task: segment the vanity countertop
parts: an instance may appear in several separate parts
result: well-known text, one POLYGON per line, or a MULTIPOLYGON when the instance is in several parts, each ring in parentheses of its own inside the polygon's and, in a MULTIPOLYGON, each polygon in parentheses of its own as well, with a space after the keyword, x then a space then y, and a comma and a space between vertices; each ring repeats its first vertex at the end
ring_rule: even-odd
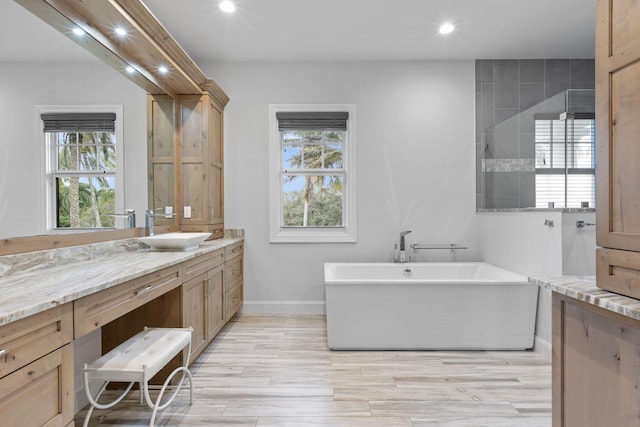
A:
POLYGON ((170 266, 175 265, 196 257, 225 247, 243 240, 243 237, 226 237, 205 242, 197 248, 189 251, 161 252, 148 249, 109 253, 87 259, 39 268, 28 269, 5 276, 0 276, 0 326, 69 302, 170 266))
POLYGON ((555 292, 625 316, 636 320, 640 320, 640 300, 631 298, 621 295, 596 287, 595 276, 551 276, 549 277, 533 277, 529 278, 530 282, 555 292))

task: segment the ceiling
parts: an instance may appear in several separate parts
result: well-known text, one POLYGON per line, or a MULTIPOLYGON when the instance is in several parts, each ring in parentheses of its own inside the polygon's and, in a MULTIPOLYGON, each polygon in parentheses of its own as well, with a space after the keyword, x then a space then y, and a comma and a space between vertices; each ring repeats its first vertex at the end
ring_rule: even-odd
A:
MULTIPOLYGON (((356 61, 451 60, 529 58, 594 58, 594 0, 279 0, 236 0, 237 10, 234 14, 226 14, 217 7, 218 0, 144 0, 145 4, 196 62, 225 61, 356 61), (446 36, 437 34, 438 25, 447 20, 456 24, 456 31, 446 36)), ((72 42, 40 21, 15 2, 4 0, 0 2, 0 41, 0 61, 86 61, 94 58, 72 42)))

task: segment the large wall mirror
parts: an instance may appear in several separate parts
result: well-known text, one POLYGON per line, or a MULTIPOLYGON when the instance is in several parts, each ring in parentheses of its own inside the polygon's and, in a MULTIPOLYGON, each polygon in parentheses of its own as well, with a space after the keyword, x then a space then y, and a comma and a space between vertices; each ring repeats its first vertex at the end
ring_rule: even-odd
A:
MULTIPOLYGON (((123 177, 122 188, 117 189, 123 196, 115 206, 115 214, 121 214, 126 209, 133 209, 137 214, 137 227, 144 226, 144 211, 148 208, 147 141, 147 88, 125 77, 74 42, 15 1, 0 2, 0 14, 3 24, 0 28, 0 38, 13 43, 3 43, 0 49, 0 124, 4 141, 0 146, 0 198, 3 202, 0 206, 0 239, 47 234, 47 178, 44 169, 51 154, 43 146, 38 109, 43 106, 120 106, 122 113, 118 119, 122 128, 122 144, 117 154, 123 177)), ((168 133, 167 140, 173 140, 173 129, 165 123, 164 127, 157 129, 168 133)), ((124 217, 116 217, 115 227, 125 227, 124 217)), ((173 200, 173 189, 162 183, 168 193, 167 200, 173 200)))

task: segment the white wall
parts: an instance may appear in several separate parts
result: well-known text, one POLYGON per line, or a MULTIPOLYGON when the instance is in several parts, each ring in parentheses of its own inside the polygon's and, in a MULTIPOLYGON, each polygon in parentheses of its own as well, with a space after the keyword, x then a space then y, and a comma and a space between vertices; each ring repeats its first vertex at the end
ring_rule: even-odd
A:
MULTIPOLYGON (((595 229, 591 227, 579 230, 575 224, 578 219, 591 223, 595 223, 595 213, 565 213, 549 212, 494 212, 478 213, 477 227, 478 231, 478 250, 480 258, 490 263, 527 276, 595 275, 595 229), (555 222, 553 227, 545 226, 545 219, 555 222)), ((550 359, 551 341, 551 292, 545 289, 540 289, 536 322, 536 350, 544 354, 550 359)))
POLYGON ((576 227, 576 222, 580 220, 586 223, 595 224, 596 220, 594 211, 586 213, 566 213, 562 215, 563 251, 563 275, 595 275, 595 263, 596 231, 594 224, 580 229, 576 227))
MULTIPOLYGON (((474 65, 473 61, 455 62, 275 63, 223 63, 201 64, 202 70, 224 88, 231 100, 225 111, 225 224, 227 228, 244 228, 246 232, 245 267, 245 310, 252 310, 252 302, 305 302, 320 303, 324 300, 323 263, 334 261, 389 261, 400 230, 412 229, 408 242, 467 244, 471 249, 456 255, 457 259, 475 259, 475 224, 474 65), (354 244, 270 244, 268 224, 268 105, 278 103, 354 103, 357 109, 358 242, 354 244)), ((418 253, 419 259, 451 259, 449 252, 433 253, 418 253)))
POLYGON ((38 191, 36 153, 41 142, 37 130, 36 105, 95 105, 118 104, 124 106, 124 141, 125 207, 134 209, 141 215, 147 206, 146 148, 146 95, 144 91, 99 61, 76 63, 0 63, 0 127, 3 139, 0 145, 0 232, 0 238, 44 233, 44 215, 36 210, 38 199, 44 195, 38 191))

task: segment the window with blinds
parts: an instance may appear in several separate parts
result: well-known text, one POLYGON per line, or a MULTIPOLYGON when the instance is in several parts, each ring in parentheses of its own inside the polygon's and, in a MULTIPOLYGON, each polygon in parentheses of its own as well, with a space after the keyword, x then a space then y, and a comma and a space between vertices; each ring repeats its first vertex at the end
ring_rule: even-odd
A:
POLYGON ((271 242, 353 241, 355 216, 355 165, 353 161, 355 140, 354 125, 354 107, 350 105, 271 105, 270 109, 272 134, 270 140, 272 157, 271 212, 271 242))
POLYGON ((580 208, 585 201, 591 207, 595 207, 595 120, 591 117, 570 118, 566 120, 559 120, 557 114, 552 116, 536 115, 535 122, 535 162, 536 208, 547 208, 550 201, 556 207, 580 208))
POLYGON ((40 116, 47 161, 46 170, 47 181, 48 229, 114 228, 115 224, 115 217, 117 194, 122 189, 117 189, 118 159, 116 124, 117 117, 115 112, 82 111, 82 106, 75 111, 64 111, 42 112, 40 116))

